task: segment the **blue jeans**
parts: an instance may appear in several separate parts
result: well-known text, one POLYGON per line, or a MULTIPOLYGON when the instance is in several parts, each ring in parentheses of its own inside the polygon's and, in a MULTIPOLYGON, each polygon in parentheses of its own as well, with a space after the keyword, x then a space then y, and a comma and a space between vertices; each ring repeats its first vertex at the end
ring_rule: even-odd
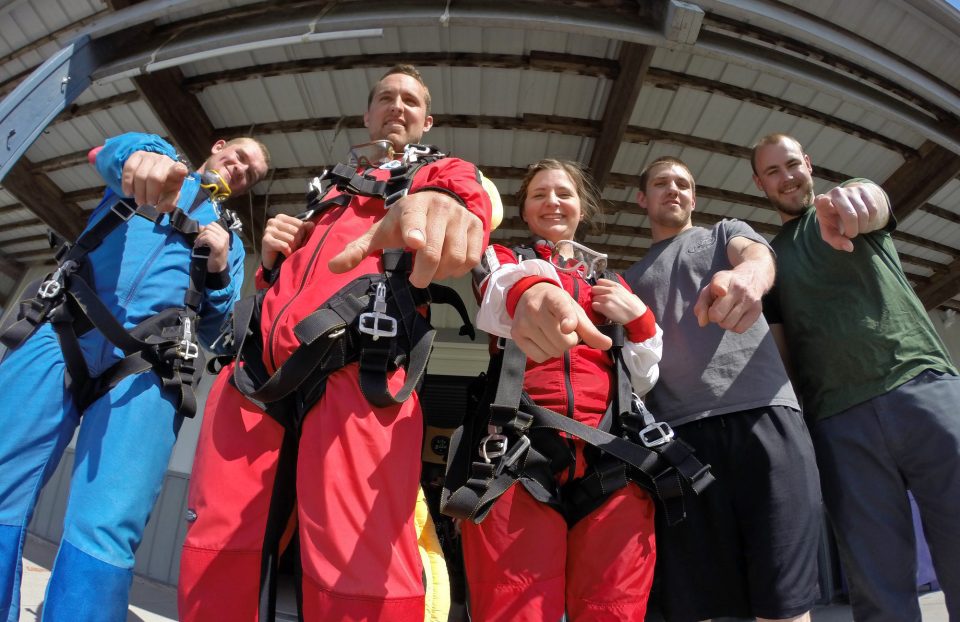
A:
POLYGON ((814 424, 811 431, 820 471, 824 502, 838 540, 840 555, 849 584, 854 617, 858 622, 921 622, 916 587, 916 546, 907 489, 915 496, 934 565, 951 619, 960 620, 960 378, 928 370, 895 389, 814 424))

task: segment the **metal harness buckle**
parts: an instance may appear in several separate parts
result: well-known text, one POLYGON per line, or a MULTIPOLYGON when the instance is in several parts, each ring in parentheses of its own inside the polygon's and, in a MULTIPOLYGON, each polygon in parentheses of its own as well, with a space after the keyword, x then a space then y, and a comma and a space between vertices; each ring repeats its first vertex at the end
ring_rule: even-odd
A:
POLYGON ((358 331, 371 336, 375 342, 381 337, 391 338, 397 336, 397 320, 386 314, 387 307, 385 299, 386 293, 386 287, 383 282, 379 282, 376 287, 373 307, 373 311, 363 313, 359 316, 358 331))
POLYGON ((193 339, 192 324, 190 318, 184 317, 182 320, 182 337, 177 346, 176 352, 179 357, 185 360, 193 360, 199 357, 199 348, 193 339))
POLYGON ((661 446, 671 441, 674 437, 674 432, 667 422, 655 422, 644 427, 639 433, 640 441, 648 448, 652 448, 661 446))
POLYGON ((67 260, 61 265, 51 274, 50 278, 41 283, 38 289, 38 297, 42 299, 49 300, 58 296, 63 289, 66 276, 73 273, 78 267, 77 263, 73 260, 67 260))
POLYGON ((493 459, 502 457, 506 453, 508 446, 508 440, 506 436, 500 433, 492 433, 480 440, 479 453, 480 457, 487 463, 491 463, 493 459), (494 445, 488 449, 488 444, 494 445))

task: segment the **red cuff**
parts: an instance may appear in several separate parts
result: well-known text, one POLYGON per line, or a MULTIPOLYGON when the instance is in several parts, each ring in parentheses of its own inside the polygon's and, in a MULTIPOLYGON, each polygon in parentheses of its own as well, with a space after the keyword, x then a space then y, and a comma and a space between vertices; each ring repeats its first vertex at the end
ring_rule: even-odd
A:
POLYGON ((258 267, 255 273, 255 286, 257 290, 266 289, 270 287, 273 283, 268 282, 264 276, 264 269, 262 265, 258 267))
POLYGON ((506 309, 509 316, 512 320, 519 300, 526 291, 535 284, 543 282, 550 283, 557 286, 556 282, 546 277, 533 275, 522 278, 511 288, 507 295, 506 304, 506 309))
POLYGON ((656 334, 656 323, 654 315, 651 309, 647 307, 646 311, 640 316, 631 321, 624 326, 628 340, 635 343, 640 343, 652 337, 656 334))

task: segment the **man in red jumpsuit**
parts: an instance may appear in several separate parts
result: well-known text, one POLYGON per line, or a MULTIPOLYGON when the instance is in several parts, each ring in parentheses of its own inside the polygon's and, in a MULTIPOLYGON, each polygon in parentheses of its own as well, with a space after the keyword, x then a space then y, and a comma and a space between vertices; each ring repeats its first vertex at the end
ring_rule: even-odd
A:
MULTIPOLYGON (((361 390, 357 363, 351 363, 328 376, 324 393, 304 417, 299 436, 267 415, 230 385, 231 364, 222 371, 209 395, 192 476, 188 514, 190 525, 182 553, 179 586, 180 619, 184 621, 264 621, 272 619, 276 591, 265 578, 276 573, 276 557, 297 526, 302 566, 302 614, 305 620, 358 620, 421 621, 424 615, 424 589, 414 523, 419 482, 422 416, 416 395, 399 405, 381 408, 370 405, 361 390), (293 485, 278 466, 290 452, 296 452, 296 520, 291 520, 293 485)), ((478 263, 489 236, 491 204, 476 166, 455 158, 443 158, 420 167, 414 175, 408 193, 385 209, 383 198, 353 195, 304 221, 283 214, 270 220, 265 230, 258 288, 266 288, 261 317, 264 364, 272 374, 301 343, 293 328, 347 284, 362 275, 383 272, 381 249, 404 247, 416 253, 410 284, 424 288, 433 280, 463 274, 478 263)), ((429 92, 415 68, 401 65, 391 68, 371 91, 364 120, 372 141, 387 140, 399 154, 432 127, 429 92)), ((360 171, 379 180, 388 179, 395 160, 365 168, 361 157, 360 171)), ((388 379, 394 393, 404 381, 402 368, 388 379)), ((324 196, 324 202, 341 193, 335 187, 324 196)))

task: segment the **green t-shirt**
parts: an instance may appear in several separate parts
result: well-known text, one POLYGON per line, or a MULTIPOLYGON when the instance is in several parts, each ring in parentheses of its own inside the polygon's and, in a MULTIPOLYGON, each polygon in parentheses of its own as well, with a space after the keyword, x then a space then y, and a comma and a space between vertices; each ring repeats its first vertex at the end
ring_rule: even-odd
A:
POLYGON ((805 412, 817 419, 826 418, 893 389, 928 369, 958 375, 948 353, 903 272, 890 232, 896 224, 892 217, 887 229, 855 237, 853 253, 835 250, 822 240, 814 207, 810 207, 804 215, 785 224, 771 243, 777 255, 777 280, 765 302, 765 313, 769 322, 783 324, 796 383, 805 412))

